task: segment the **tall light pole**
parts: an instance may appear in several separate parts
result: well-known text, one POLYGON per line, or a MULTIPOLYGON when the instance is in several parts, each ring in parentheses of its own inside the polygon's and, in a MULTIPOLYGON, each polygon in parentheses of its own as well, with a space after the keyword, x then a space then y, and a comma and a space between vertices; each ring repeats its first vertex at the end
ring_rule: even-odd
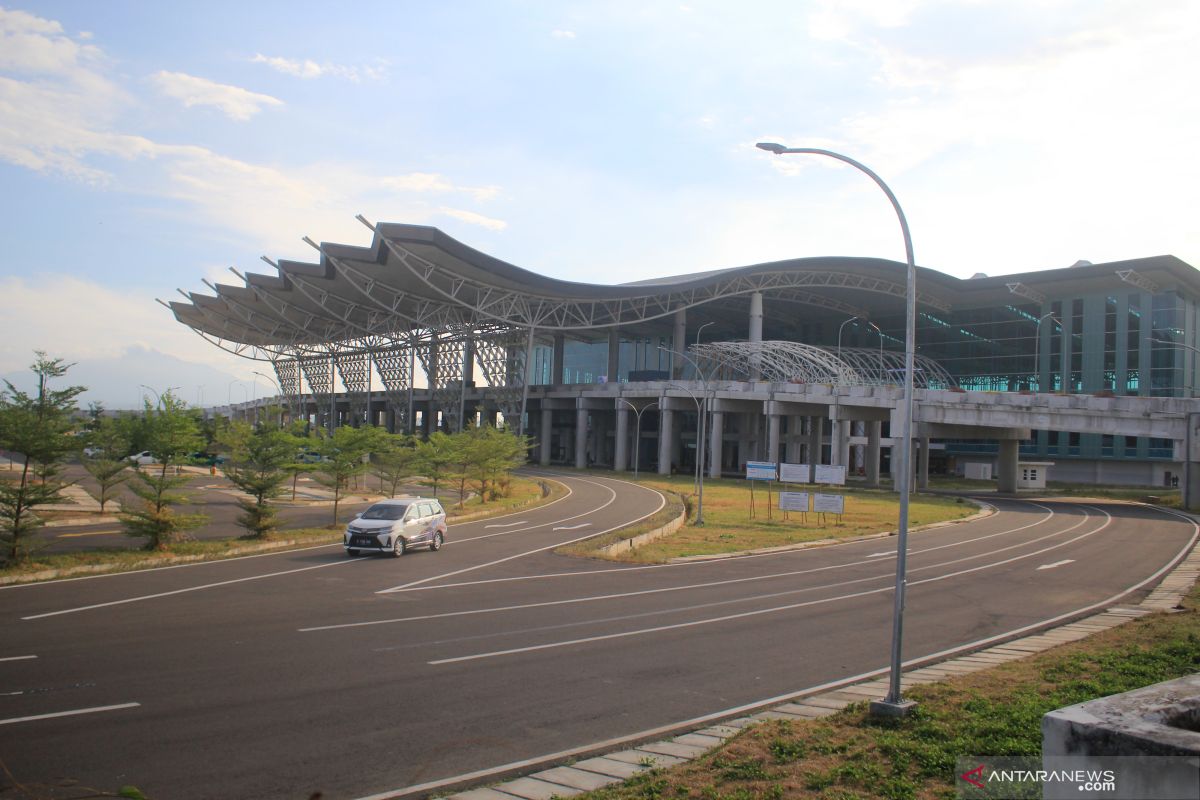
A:
MULTIPOLYGON (((698 428, 698 453, 697 457, 699 469, 697 509, 697 514, 694 526, 704 527, 703 506, 704 471, 703 467, 706 450, 706 422, 708 411, 708 396, 712 374, 716 370, 715 366, 708 376, 705 376, 697 363, 684 353, 677 351, 671 351, 688 361, 695 370, 702 387, 703 402, 701 406, 701 416, 698 428)), ((660 345, 660 349, 668 349, 660 345)))
POLYGON ((699 495, 699 484, 701 468, 700 457, 701 452, 700 439, 702 434, 701 417, 701 409, 702 401, 689 389, 679 384, 671 383, 667 383, 668 387, 686 392, 693 400, 697 413, 697 434, 696 457, 696 474, 694 478, 694 489, 699 495))
POLYGON ((893 192, 875 172, 856 160, 832 151, 814 148, 791 148, 775 143, 758 143, 756 147, 777 154, 808 154, 828 157, 850 165, 870 177, 885 194, 896 212, 904 240, 907 267, 906 302, 905 372, 902 415, 903 429, 898 487, 900 491, 896 574, 889 692, 884 700, 871 702, 871 712, 877 715, 904 716, 915 706, 915 702, 903 700, 901 689, 903 616, 906 588, 906 566, 912 445, 913 390, 916 314, 916 270, 911 237, 905 215, 893 192))
POLYGON ((652 402, 640 408, 623 398, 617 398, 620 402, 624 403, 634 410, 636 419, 635 432, 634 476, 636 481, 638 476, 638 472, 640 464, 640 428, 642 413, 648 409, 659 405, 657 401, 652 402))
POLYGON ((180 388, 181 387, 168 387, 161 393, 149 386, 141 383, 140 387, 148 390, 155 394, 156 400, 156 407, 162 407, 162 396, 170 394, 172 390, 180 388))
POLYGON ((284 412, 282 403, 286 403, 287 399, 283 395, 282 389, 279 384, 275 379, 268 375, 259 371, 253 371, 254 375, 263 377, 269 381, 277 389, 278 395, 282 402, 280 406, 279 423, 281 429, 283 426, 283 416, 284 412))

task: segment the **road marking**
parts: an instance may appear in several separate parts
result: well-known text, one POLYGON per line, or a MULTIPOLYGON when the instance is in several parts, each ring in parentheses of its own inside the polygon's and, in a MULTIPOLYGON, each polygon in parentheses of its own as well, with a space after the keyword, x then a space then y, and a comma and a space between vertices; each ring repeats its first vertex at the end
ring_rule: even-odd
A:
POLYGON ((562 526, 554 527, 551 531, 570 530, 575 530, 583 528, 590 527, 592 523, 588 522, 589 523, 582 523, 572 526, 562 526))
MULTIPOLYGON (((647 730, 498 766, 478 770, 474 772, 390 790, 362 797, 357 800, 395 800, 421 792, 428 793, 444 787, 501 775, 594 752, 609 752, 627 744, 659 738, 665 734, 700 727, 705 724, 775 705, 788 700, 854 684, 888 673, 890 669, 886 666, 815 686, 811 686, 678 722, 674 722, 647 730)), ((1007 640, 1111 605, 1130 593, 1154 582, 1183 559, 1200 537, 1200 525, 1190 518, 1160 509, 1153 509, 1179 518, 1193 525, 1193 537, 1171 562, 1143 581, 1097 603, 1051 618, 933 653, 920 655, 903 662, 902 667, 907 668, 1007 640)))
POLYGON ((0 719, 0 725, 10 724, 62 717, 79 715, 139 707, 139 702, 128 703, 72 710, 39 715, 4 719, 0 719))
MULTIPOLYGON (((886 586, 837 596, 703 619, 595 636, 428 661, 429 666, 476 660, 649 634, 747 618, 894 591, 894 587, 886 586)), ((1100 526, 1073 538, 1030 553, 908 583, 909 587, 936 582, 1001 566, 1061 548, 1103 531, 1113 520, 1112 516, 1102 509, 1090 506, 1081 506, 1098 511, 1107 519, 1100 526)), ((994 552, 998 553, 1070 532, 1090 519, 1086 513, 1079 522, 1069 528, 1026 543, 1017 544, 994 552)), ((909 573, 946 566, 990 554, 982 554, 913 569, 909 573)), ((847 584, 879 579, 885 575, 844 582, 847 584)), ((803 590, 776 593, 776 596, 803 590)))
POLYGON ((893 556, 893 557, 897 555, 896 551, 885 551, 881 552, 873 553, 866 556, 869 558, 873 558, 889 556, 893 556))
POLYGON ((35 655, 24 655, 22 656, 0 657, 0 662, 4 662, 13 661, 35 659, 38 657, 35 655))
POLYGON ((1075 559, 1064 559, 1064 560, 1042 565, 1037 567, 1037 570, 1044 570, 1051 569, 1068 564, 1074 563, 1075 559))
MULTIPOLYGON (((441 584, 433 586, 415 586, 411 588, 398 588, 390 591, 403 592, 427 591, 499 583, 557 578, 572 578, 580 576, 640 571, 714 566, 724 564, 731 560, 746 560, 775 557, 787 553, 761 553, 734 557, 734 559, 711 559, 675 563, 617 567, 608 567, 599 569, 537 574, 441 584)), ((1001 536, 1011 535, 1047 522, 1057 514, 1051 508, 1027 501, 1023 501, 1047 511, 1046 515, 1035 522, 990 534, 918 550, 909 550, 909 557, 952 547, 958 547, 1001 536)), ((855 566, 872 563, 868 561, 853 561, 828 566, 773 574, 764 577, 782 577, 811 572, 855 566)), ((848 541, 830 545, 822 550, 834 547, 845 548, 862 542, 848 541)), ((811 549, 787 551, 792 554, 813 552, 811 549)))
POLYGON ((484 526, 485 529, 501 528, 505 528, 514 526, 519 525, 526 524, 527 521, 524 520, 514 521, 514 522, 499 524, 489 524, 484 526))
POLYGON ((66 609, 29 616, 21 617, 22 620, 33 620, 107 607, 170 596, 251 581, 352 563, 370 557, 364 556, 350 559, 260 575, 250 576, 180 589, 73 608, 66 609))
POLYGON ((57 538, 69 538, 116 534, 124 532, 120 529, 113 529, 111 530, 106 530, 86 532, 70 533, 59 534, 57 538))
MULTIPOLYGON (((491 561, 414 581, 395 587, 377 591, 376 594, 382 594, 403 591, 411 587, 495 565, 569 544, 591 537, 593 533, 587 535, 549 545, 491 561)), ((659 500, 659 505, 652 511, 634 520, 624 522, 607 530, 599 532, 601 534, 620 529, 639 522, 652 516, 666 506, 666 498, 662 493, 625 481, 620 481, 655 494, 659 500)), ((612 497, 600 506, 556 522, 564 522, 598 512, 615 502, 618 496, 612 488, 596 481, 577 478, 579 481, 599 486, 611 493, 612 497)), ((553 524, 553 521, 529 528, 531 530, 553 524)))

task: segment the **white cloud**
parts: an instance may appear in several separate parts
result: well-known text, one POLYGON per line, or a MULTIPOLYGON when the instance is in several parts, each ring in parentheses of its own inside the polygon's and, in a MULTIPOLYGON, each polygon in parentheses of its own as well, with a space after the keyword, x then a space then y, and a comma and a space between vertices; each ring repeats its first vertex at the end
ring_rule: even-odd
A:
POLYGON ((415 192, 446 193, 465 193, 480 201, 485 201, 497 196, 500 187, 492 186, 472 187, 455 185, 440 174, 432 173, 415 172, 403 175, 391 176, 381 179, 380 183, 385 187, 402 191, 415 192))
POLYGON ((207 79, 176 72, 160 71, 150 78, 165 95, 180 101, 188 108, 196 106, 213 106, 236 121, 246 121, 261 111, 264 106, 283 106, 283 101, 271 96, 254 92, 235 86, 213 82, 207 79))
POLYGON ((258 53, 251 59, 251 63, 261 63, 281 73, 304 79, 314 79, 326 76, 339 77, 356 83, 364 79, 375 80, 382 79, 386 74, 386 66, 382 61, 360 66, 341 65, 328 62, 317 62, 310 59, 293 59, 277 56, 268 56, 258 53))
POLYGON ((478 225, 493 231, 499 231, 507 228, 507 222, 482 215, 474 212, 446 207, 440 207, 439 212, 446 215, 474 225, 478 225))
POLYGON ((576 39, 576 33, 570 30, 556 29, 551 32, 552 37, 560 39, 576 39))

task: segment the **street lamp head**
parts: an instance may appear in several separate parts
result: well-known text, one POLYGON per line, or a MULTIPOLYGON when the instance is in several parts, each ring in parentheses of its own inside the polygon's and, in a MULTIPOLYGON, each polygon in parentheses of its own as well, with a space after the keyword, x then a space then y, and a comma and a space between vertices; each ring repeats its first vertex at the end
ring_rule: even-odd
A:
POLYGON ((771 152, 775 154, 783 154, 789 149, 781 144, 775 143, 761 142, 756 144, 757 148, 762 150, 771 152))

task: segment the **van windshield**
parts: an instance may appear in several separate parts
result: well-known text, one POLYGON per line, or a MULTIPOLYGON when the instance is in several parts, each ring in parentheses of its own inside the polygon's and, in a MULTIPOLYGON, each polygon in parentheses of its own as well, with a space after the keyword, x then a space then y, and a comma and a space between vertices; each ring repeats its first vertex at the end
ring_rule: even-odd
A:
POLYGON ((369 520, 399 520, 403 518, 408 506, 402 505, 387 504, 389 505, 376 505, 369 508, 363 513, 362 518, 369 520))

